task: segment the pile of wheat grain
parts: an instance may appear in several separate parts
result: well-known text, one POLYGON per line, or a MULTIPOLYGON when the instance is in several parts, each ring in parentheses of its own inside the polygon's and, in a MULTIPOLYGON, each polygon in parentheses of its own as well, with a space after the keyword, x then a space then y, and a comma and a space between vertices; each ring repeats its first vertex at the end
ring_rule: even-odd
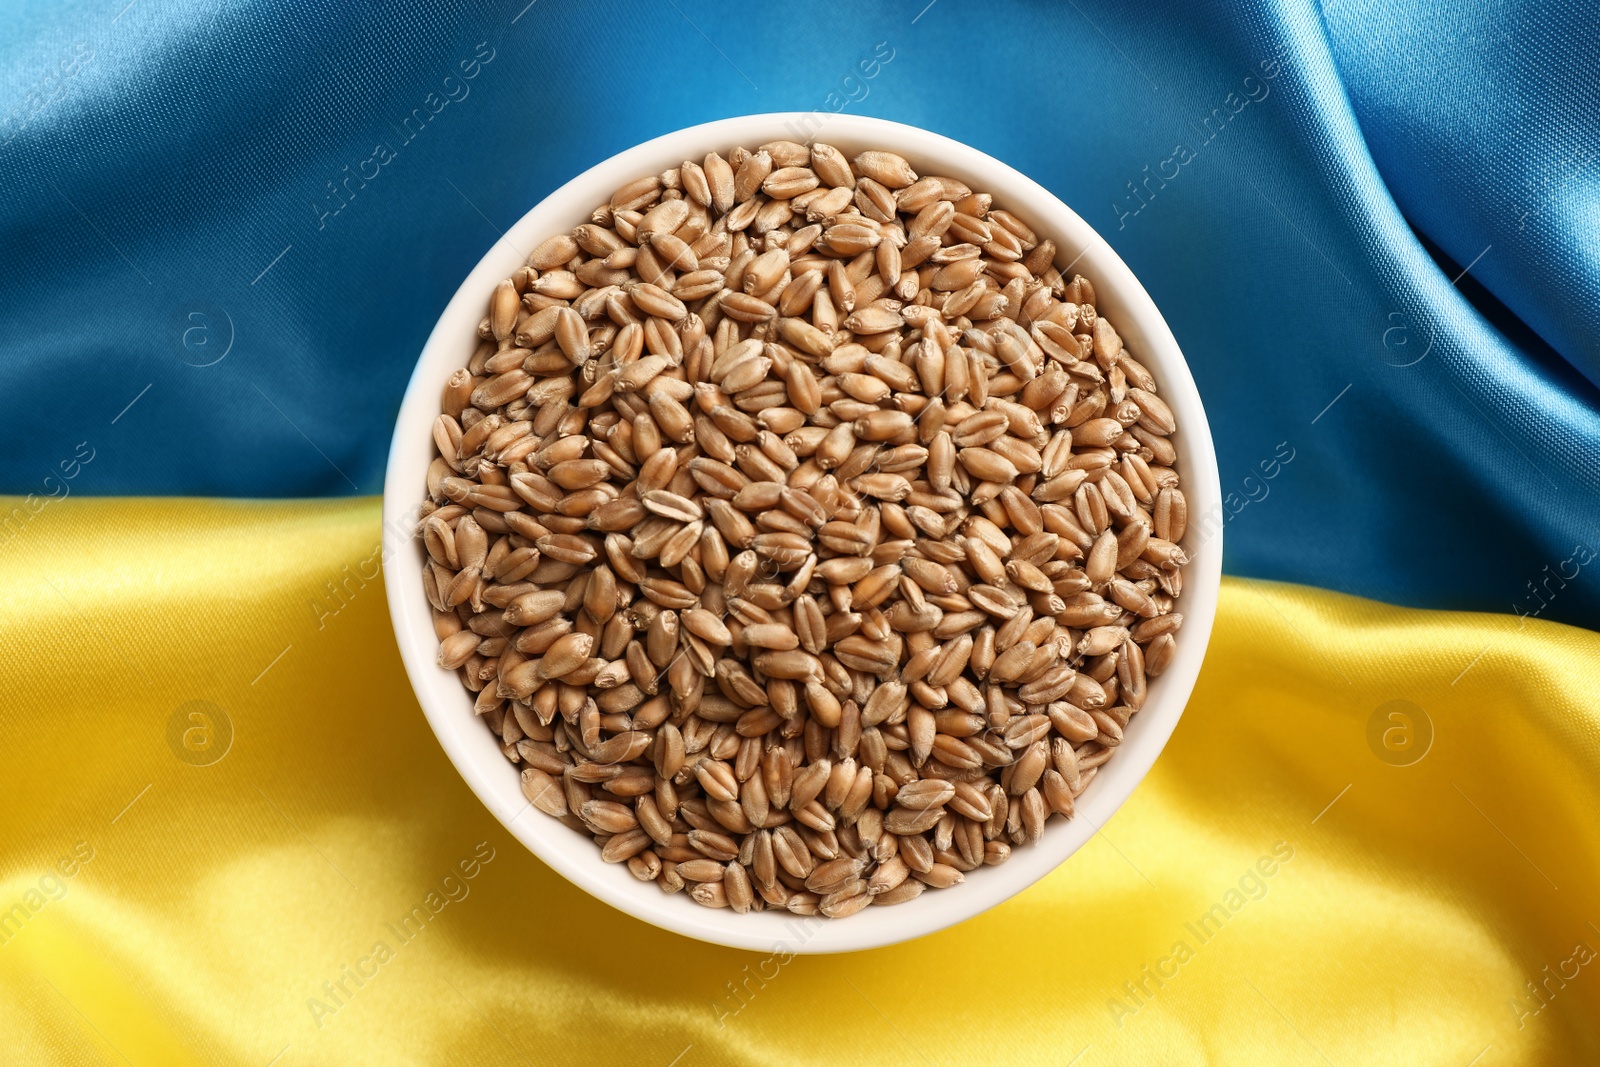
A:
POLYGON ((1149 371, 1126 350, 1086 278, 1059 274, 1054 243, 958 180, 918 174, 897 154, 774 141, 630 182, 573 232, 549 238, 491 295, 477 353, 445 386, 421 529, 442 667, 457 671, 537 809, 596 839, 600 858, 707 906, 843 916, 947 886, 1039 837, 1052 814, 1067 817, 1174 652, 1186 516, 1173 447, 1174 419, 1149 371))

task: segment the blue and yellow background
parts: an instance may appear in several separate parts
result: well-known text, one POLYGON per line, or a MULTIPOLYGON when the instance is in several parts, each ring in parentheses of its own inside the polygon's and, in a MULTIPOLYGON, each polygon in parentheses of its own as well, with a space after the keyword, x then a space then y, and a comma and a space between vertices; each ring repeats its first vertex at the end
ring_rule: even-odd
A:
POLYGON ((803 1064, 858 1058, 881 1064, 1574 1064, 1600 1061, 1600 393, 1600 47, 1593 4, 1484 0, 1118 4, 1097 0, 842 2, 181 3, 163 0, 25 0, 0 11, 0 484, 0 1062, 23 1064, 803 1064), (392 421, 415 357, 437 314, 481 252, 543 194, 603 157, 664 131, 727 115, 780 110, 863 113, 923 125, 1000 157, 1050 188, 1104 234, 1146 284, 1189 357, 1212 419, 1228 506, 1225 596, 1201 683, 1163 759, 1119 815, 1051 878, 979 919, 912 944, 839 958, 765 958, 679 939, 614 912, 555 877, 498 826, 455 775, 415 706, 392 641, 381 583, 377 500, 392 421))

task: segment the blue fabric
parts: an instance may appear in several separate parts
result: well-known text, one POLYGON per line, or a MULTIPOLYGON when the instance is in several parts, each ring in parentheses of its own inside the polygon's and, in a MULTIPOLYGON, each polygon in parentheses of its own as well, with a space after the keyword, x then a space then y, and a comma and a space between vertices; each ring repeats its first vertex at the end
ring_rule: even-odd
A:
POLYGON ((1547 3, 1540 5, 1361 0, 1329 6, 1325 16, 1333 48, 1366 142, 1394 198, 1408 219, 1453 261, 1452 277, 1465 267, 1561 357, 1594 381, 1600 381, 1600 157, 1600 144, 1594 136, 1600 101, 1593 51, 1581 47, 1597 13, 1594 4, 1547 3))
POLYGON ((1343 0, 1327 15, 1306 3, 1124 5, 1078 2, 815 4, 786 18, 761 5, 710 3, 313 4, 232 5, 60 0, 9 6, 0 15, 0 491, 305 496, 378 491, 392 419, 414 359, 438 312, 482 250, 544 193, 595 161, 659 132, 733 113, 838 107, 919 124, 976 145, 1041 180, 1105 234, 1149 288, 1188 354, 1209 407, 1230 503, 1227 568, 1416 605, 1483 608, 1600 626, 1600 581, 1586 572, 1538 602, 1528 588, 1599 537, 1595 234, 1596 28, 1574 9, 1528 3, 1469 8, 1343 0), (69 484, 50 476, 84 441, 96 456, 69 484), (863 80, 856 64, 888 49, 893 57, 863 80))

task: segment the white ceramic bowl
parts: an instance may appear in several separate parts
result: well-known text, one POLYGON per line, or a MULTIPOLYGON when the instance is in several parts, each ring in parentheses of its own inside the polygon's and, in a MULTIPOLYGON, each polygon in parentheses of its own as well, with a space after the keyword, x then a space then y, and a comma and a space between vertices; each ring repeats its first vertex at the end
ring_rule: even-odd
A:
POLYGON ((475 331, 493 286, 524 264, 524 253, 552 234, 569 231, 623 183, 717 151, 793 137, 791 129, 806 129, 807 116, 780 113, 724 119, 666 134, 601 162, 540 201, 489 250, 456 292, 426 343, 400 409, 387 470, 383 504, 385 581, 396 638, 416 695, 440 742, 466 782, 507 829, 552 868, 594 896, 648 923, 705 941, 764 952, 829 953, 887 945, 943 929, 998 905, 1055 869, 1107 822, 1148 772, 1178 722, 1202 664, 1217 605, 1222 555, 1220 486, 1208 424, 1193 378, 1168 326, 1135 276, 1094 230, 1046 189, 998 160, 954 140, 907 125, 859 116, 835 115, 815 135, 851 156, 870 147, 898 152, 919 172, 957 176, 1056 241, 1062 262, 1093 281, 1101 307, 1128 346, 1154 373, 1180 427, 1174 438, 1192 519, 1184 546, 1190 557, 1179 607, 1186 618, 1170 669, 1151 683, 1148 702, 1130 724, 1117 755, 1102 767, 1070 822, 1053 818, 1039 843, 1015 849, 1008 863, 971 872, 964 883, 894 907, 866 909, 843 920, 803 919, 777 912, 741 914, 705 908, 632 878, 625 865, 604 864, 591 840, 529 807, 520 790, 518 770, 504 758, 454 673, 436 666, 437 643, 420 577, 425 552, 413 531, 433 449, 431 433, 445 379, 468 360, 478 343, 475 331))

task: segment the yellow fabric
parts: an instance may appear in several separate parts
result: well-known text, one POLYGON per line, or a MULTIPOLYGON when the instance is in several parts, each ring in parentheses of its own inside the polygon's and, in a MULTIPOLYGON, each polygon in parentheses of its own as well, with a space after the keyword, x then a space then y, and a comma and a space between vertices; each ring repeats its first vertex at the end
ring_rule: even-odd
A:
POLYGON ((24 1064, 626 1064, 977 1063, 1522 1064, 1595 1062, 1600 1053, 1600 856, 1599 635, 1530 619, 1403 610, 1301 587, 1229 579, 1205 671, 1183 722, 1150 777, 1101 835, 1036 888, 961 927, 906 945, 843 957, 768 959, 664 934, 597 903, 547 870, 491 819, 455 774, 414 703, 392 642, 381 584, 371 576, 379 526, 375 500, 275 503, 77 499, 52 505, 1 547, 0 807, 0 1062, 24 1064), (1408 721, 1386 717, 1397 708, 1435 733, 1425 757, 1404 767, 1408 721), (404 941, 392 924, 430 900, 441 909, 404 941), (189 701, 210 701, 210 718, 168 720, 189 701), (1216 904, 1209 936, 1190 928, 1216 904))

